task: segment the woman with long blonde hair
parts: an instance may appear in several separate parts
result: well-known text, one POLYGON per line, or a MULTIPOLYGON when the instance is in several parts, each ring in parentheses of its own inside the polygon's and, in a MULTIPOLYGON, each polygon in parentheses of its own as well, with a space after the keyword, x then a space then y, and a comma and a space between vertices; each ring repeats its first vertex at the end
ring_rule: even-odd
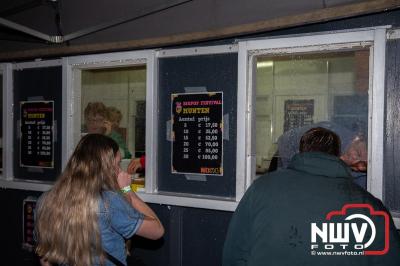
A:
POLYGON ((47 192, 39 199, 36 215, 35 233, 37 240, 37 253, 41 258, 42 265, 49 265, 53 263, 82 266, 101 265, 114 265, 115 258, 125 266, 126 260, 125 240, 136 234, 151 239, 159 239, 164 233, 164 228, 156 215, 147 204, 142 201, 130 188, 131 179, 130 175, 120 169, 119 164, 121 158, 118 145, 110 138, 100 134, 88 134, 81 139, 71 157, 65 169, 51 190, 47 192))

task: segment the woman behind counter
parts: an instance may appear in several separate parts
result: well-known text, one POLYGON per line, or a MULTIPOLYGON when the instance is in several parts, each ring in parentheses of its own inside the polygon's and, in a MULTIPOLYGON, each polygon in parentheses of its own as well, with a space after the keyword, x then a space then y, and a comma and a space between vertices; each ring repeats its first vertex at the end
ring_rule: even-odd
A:
POLYGON ((94 265, 114 265, 110 260, 116 259, 126 266, 126 259, 125 240, 136 234, 149 239, 159 239, 164 233, 164 228, 156 215, 147 204, 142 201, 130 188, 131 179, 130 175, 120 169, 119 164, 121 157, 118 145, 109 137, 99 134, 88 134, 80 140, 65 169, 51 190, 46 193, 39 199, 36 220, 35 231, 38 245, 36 250, 41 259, 42 265, 50 265, 54 263, 85 266, 94 265))

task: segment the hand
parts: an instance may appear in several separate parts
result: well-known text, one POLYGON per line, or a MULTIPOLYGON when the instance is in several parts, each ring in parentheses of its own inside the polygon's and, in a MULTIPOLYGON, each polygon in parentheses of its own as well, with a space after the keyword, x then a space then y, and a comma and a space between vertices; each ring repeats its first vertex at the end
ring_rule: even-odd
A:
POLYGON ((117 181, 120 188, 124 188, 124 187, 132 185, 131 184, 131 175, 121 169, 120 170, 117 177, 117 181))
POLYGON ((353 171, 360 172, 366 172, 367 170, 367 162, 365 161, 357 161, 350 165, 350 166, 353 171))
POLYGON ((111 133, 112 129, 112 123, 110 121, 106 120, 105 120, 103 124, 104 129, 104 133, 105 135, 109 135, 111 133))
POLYGON ((137 172, 138 170, 143 168, 142 164, 141 166, 140 158, 136 158, 132 159, 127 168, 127 171, 129 174, 133 174, 137 172))

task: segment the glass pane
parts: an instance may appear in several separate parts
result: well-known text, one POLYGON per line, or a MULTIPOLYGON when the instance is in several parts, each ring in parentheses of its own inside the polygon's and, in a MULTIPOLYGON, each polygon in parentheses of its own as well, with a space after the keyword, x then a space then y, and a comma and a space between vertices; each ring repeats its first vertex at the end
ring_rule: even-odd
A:
POLYGON ((342 140, 342 158, 352 167, 356 182, 366 187, 366 172, 368 128, 368 99, 369 77, 369 50, 357 50, 326 53, 298 54, 279 56, 258 56, 256 62, 256 176, 275 170, 280 167, 285 168, 293 155, 298 152, 299 141, 302 134, 310 128, 316 126, 326 127, 336 132, 342 140))
MULTIPOLYGON (((114 139, 119 144, 122 160, 121 167, 126 170, 131 160, 136 158, 138 162, 141 156, 144 156, 145 148, 145 109, 146 87, 146 65, 130 67, 87 70, 82 71, 81 98, 81 108, 82 134, 93 133, 99 133, 107 135, 114 139)), ((144 164, 133 176, 139 180, 133 180, 141 185, 144 183, 144 164)))

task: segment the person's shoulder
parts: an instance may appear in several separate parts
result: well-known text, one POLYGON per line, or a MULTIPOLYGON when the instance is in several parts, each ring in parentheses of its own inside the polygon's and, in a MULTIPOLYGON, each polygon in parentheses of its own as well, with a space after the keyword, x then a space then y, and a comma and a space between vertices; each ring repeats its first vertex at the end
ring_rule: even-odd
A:
POLYGON ((106 190, 102 192, 102 195, 101 193, 103 199, 108 200, 118 199, 122 198, 122 195, 118 192, 110 190, 106 190))
POLYGON ((372 194, 368 191, 362 187, 355 183, 353 183, 351 184, 352 190, 352 196, 357 198, 357 194, 361 199, 362 197, 362 201, 366 203, 371 205, 376 210, 385 210, 386 212, 386 208, 381 200, 377 198, 372 194))
POLYGON ((272 184, 270 183, 278 182, 285 178, 290 177, 295 174, 295 173, 296 172, 291 169, 283 168, 279 168, 278 170, 271 172, 265 174, 258 177, 253 183, 257 185, 272 184))
MULTIPOLYGON (((352 181, 351 181, 350 185, 353 192, 354 194, 354 192, 364 196, 365 198, 373 200, 378 200, 379 202, 379 199, 378 199, 374 196, 367 190, 356 183, 352 181)), ((347 180, 346 182, 348 182, 347 180)))
POLYGON ((127 202, 122 194, 118 192, 110 190, 104 190, 106 191, 102 191, 100 201, 100 210, 107 209, 111 208, 112 209, 118 208, 127 204, 127 202))
POLYGON ((249 193, 260 193, 262 194, 269 193, 267 194, 274 193, 279 187, 284 186, 287 184, 287 180, 289 179, 295 174, 293 170, 289 169, 279 169, 275 171, 267 173, 258 177, 252 184, 249 189, 249 193))
POLYGON ((110 133, 110 137, 117 139, 121 139, 122 141, 123 137, 120 133, 115 130, 112 130, 110 133))

